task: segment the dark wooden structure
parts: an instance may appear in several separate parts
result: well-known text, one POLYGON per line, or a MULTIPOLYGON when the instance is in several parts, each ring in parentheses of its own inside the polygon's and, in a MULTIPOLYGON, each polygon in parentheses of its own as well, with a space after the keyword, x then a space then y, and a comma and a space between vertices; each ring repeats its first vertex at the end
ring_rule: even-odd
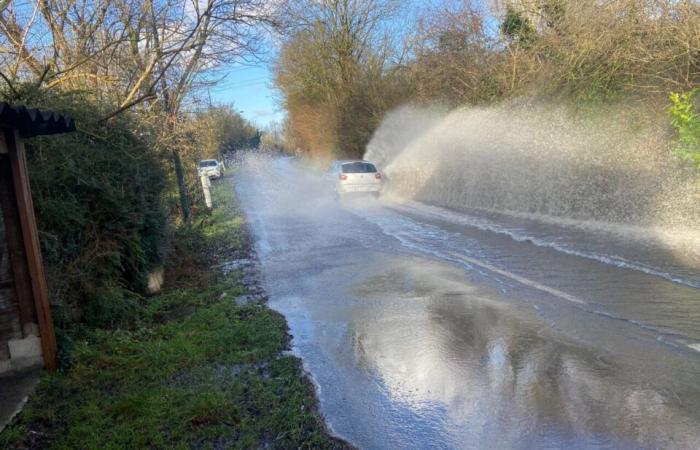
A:
POLYGON ((10 106, 4 102, 0 104, 0 373, 36 367, 42 363, 47 370, 54 370, 56 366, 56 342, 48 296, 48 292, 30 188, 24 144, 24 139, 36 136, 75 131, 74 120, 49 112, 10 106))

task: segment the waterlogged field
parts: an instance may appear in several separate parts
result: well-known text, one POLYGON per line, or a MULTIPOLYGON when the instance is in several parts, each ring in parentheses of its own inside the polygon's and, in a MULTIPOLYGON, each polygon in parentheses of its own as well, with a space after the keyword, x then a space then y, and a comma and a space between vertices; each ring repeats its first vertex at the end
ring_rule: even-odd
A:
MULTIPOLYGON (((467 448, 698 448, 700 444, 700 270, 697 231, 679 232, 683 222, 643 224, 643 220, 611 223, 598 216, 585 219, 536 211, 504 211, 466 203, 455 209, 426 204, 419 195, 412 196, 399 181, 401 155, 392 162, 367 155, 386 169, 390 185, 380 201, 361 197, 335 202, 326 180, 292 159, 251 157, 245 160, 236 186, 253 225, 264 267, 271 306, 284 314, 290 324, 295 351, 303 357, 318 386, 322 411, 334 431, 362 448, 467 448)), ((460 184, 447 177, 433 179, 432 197, 458 203, 460 184)))

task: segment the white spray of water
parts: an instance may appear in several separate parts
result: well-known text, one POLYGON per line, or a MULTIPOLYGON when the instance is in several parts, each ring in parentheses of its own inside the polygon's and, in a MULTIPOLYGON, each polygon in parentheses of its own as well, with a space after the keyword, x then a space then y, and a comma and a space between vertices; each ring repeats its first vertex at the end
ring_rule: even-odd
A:
POLYGON ((510 104, 487 108, 460 109, 449 112, 403 107, 390 113, 376 132, 367 149, 366 158, 380 165, 389 179, 392 194, 454 208, 477 208, 579 221, 595 221, 640 226, 695 228, 700 215, 697 187, 692 171, 682 169, 669 150, 667 133, 663 125, 643 125, 626 122, 625 116, 611 113, 592 119, 573 119, 564 108, 525 104, 510 104))

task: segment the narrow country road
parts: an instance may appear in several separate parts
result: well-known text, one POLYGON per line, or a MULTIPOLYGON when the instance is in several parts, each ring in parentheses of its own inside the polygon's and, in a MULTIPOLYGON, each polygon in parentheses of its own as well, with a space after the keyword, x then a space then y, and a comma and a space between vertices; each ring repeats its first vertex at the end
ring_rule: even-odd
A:
POLYGON ((286 315, 295 347, 318 386, 322 412, 334 432, 361 448, 700 448, 700 265, 696 251, 680 244, 635 241, 631 238, 568 226, 484 213, 459 213, 418 204, 360 199, 337 203, 321 179, 288 158, 247 158, 236 173, 238 192, 257 239, 271 306, 286 315))

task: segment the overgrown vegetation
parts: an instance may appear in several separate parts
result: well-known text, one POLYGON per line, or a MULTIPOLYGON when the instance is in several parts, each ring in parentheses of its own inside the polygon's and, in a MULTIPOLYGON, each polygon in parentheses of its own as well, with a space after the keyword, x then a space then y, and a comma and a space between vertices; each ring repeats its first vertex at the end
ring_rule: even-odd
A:
POLYGON ((198 98, 199 88, 216 84, 218 67, 244 59, 255 60, 265 28, 275 25, 270 11, 261 0, 158 1, 102 0, 87 2, 0 2, 0 99, 12 104, 51 110, 76 119, 76 133, 29 140, 27 147, 35 208, 49 279, 50 299, 59 337, 61 372, 46 377, 18 420, 0 435, 1 448, 83 448, 342 447, 328 436, 315 409, 315 401, 297 360, 283 354, 288 340, 283 317, 260 305, 236 306, 234 299, 242 291, 233 277, 223 277, 212 265, 218 262, 211 255, 230 255, 247 250, 241 217, 231 209, 231 185, 217 186, 216 203, 221 206, 212 213, 203 209, 196 163, 203 158, 222 158, 225 153, 259 145, 262 134, 230 105, 213 105, 198 98), (148 292, 149 282, 165 269, 166 289, 158 295, 148 292))
POLYGON ((669 110, 673 125, 677 133, 677 144, 675 149, 676 153, 680 158, 693 164, 700 170, 700 107, 698 106, 697 89, 683 93, 672 93, 670 97, 672 105, 669 110))
POLYGON ((291 0, 284 5, 283 14, 286 19, 288 34, 276 66, 276 83, 282 92, 284 105, 288 113, 287 146, 294 150, 298 149, 320 158, 328 158, 334 153, 357 157, 362 156, 366 144, 387 110, 399 105, 410 94, 412 87, 401 74, 398 67, 391 67, 389 61, 392 42, 388 36, 387 21, 399 10, 399 3, 393 0, 343 1, 323 1, 291 0))
POLYGON ((329 437, 316 410, 312 387, 304 380, 299 360, 283 353, 289 342, 283 317, 262 305, 235 306, 234 298, 242 293, 234 275, 224 276, 214 267, 224 257, 243 252, 248 243, 230 184, 225 181, 215 186, 216 210, 198 226, 181 229, 167 269, 180 283, 138 305, 137 324, 113 330, 96 330, 77 343, 71 370, 45 378, 19 418, 0 435, 0 447, 5 448, 268 448, 343 448, 344 444, 329 437))
POLYGON ((163 169, 163 156, 152 150, 153 140, 142 130, 147 129, 131 115, 121 115, 108 123, 98 123, 92 118, 96 112, 104 111, 105 105, 88 101, 71 93, 49 93, 28 87, 21 97, 26 105, 60 110, 75 118, 80 128, 79 132, 55 137, 34 139, 27 145, 33 197, 48 274, 55 320, 64 337, 66 332, 77 334, 81 325, 107 327, 133 320, 139 294, 145 293, 148 273, 163 263, 167 232, 163 196, 166 185, 166 174, 163 169))
POLYGON ((700 84, 700 4, 691 0, 616 0, 603 2, 563 0, 508 0, 493 2, 453 0, 430 3, 414 14, 408 3, 389 0, 291 1, 291 22, 278 62, 276 80, 289 115, 287 134, 291 147, 324 158, 361 155, 379 120, 398 103, 427 103, 450 107, 491 104, 516 97, 556 102, 588 114, 598 106, 625 103, 654 121, 667 120, 668 92, 687 92, 700 84))
POLYGON ((27 105, 59 111, 74 118, 79 127, 75 133, 30 140, 27 146, 30 175, 39 231, 46 264, 53 313, 59 336, 61 361, 66 364, 73 347, 72 340, 94 328, 110 328, 133 324, 142 312, 137 307, 147 293, 148 279, 152 273, 161 271, 174 229, 182 225, 171 150, 176 147, 186 171, 184 179, 191 217, 209 214, 202 207, 201 194, 196 169, 196 162, 207 157, 220 157, 223 152, 249 145, 258 132, 229 106, 217 106, 180 119, 176 132, 165 136, 159 113, 126 112, 104 122, 98 118, 109 111, 110 105, 94 100, 83 92, 43 90, 29 83, 13 86, 14 92, 4 92, 1 98, 27 105))
MULTIPOLYGON (((262 0, 155 1, 102 0, 77 4, 50 1, 37 3, 5 2, 0 12, 2 98, 12 103, 51 109, 77 117, 79 131, 70 136, 39 139, 28 146, 42 241, 49 266, 51 296, 60 330, 79 335, 83 327, 108 327, 133 320, 135 303, 145 292, 147 275, 161 266, 168 236, 166 221, 176 226, 193 222, 203 213, 195 165, 198 159, 256 145, 304 152, 320 159, 345 156, 358 158, 388 110, 405 103, 429 103, 451 107, 492 103, 521 96, 566 102, 589 114, 605 103, 628 102, 647 120, 665 120, 669 92, 689 92, 700 83, 700 6, 691 0, 617 0, 601 3, 564 0, 511 0, 492 3, 459 0, 435 2, 415 10, 398 0, 282 1, 269 8, 262 0), (282 31, 282 43, 274 78, 289 116, 283 128, 273 127, 263 136, 231 106, 210 106, 196 98, 199 88, 215 84, 217 67, 257 56, 266 30, 282 31)), ((680 143, 677 155, 694 161, 692 93, 675 96, 672 112, 680 143)))
POLYGON ((160 272, 173 230, 207 214, 202 208, 196 162, 244 147, 258 145, 260 133, 230 105, 211 105, 198 100, 198 88, 214 83, 213 73, 221 65, 256 56, 261 30, 273 24, 270 14, 260 12, 261 0, 160 1, 100 0, 88 2, 0 2, 0 99, 15 105, 49 109, 75 118, 78 130, 70 135, 34 139, 28 142, 29 167, 41 240, 48 269, 50 297, 65 361, 72 347, 71 340, 95 328, 109 328, 131 324, 137 319, 150 274, 160 272))

